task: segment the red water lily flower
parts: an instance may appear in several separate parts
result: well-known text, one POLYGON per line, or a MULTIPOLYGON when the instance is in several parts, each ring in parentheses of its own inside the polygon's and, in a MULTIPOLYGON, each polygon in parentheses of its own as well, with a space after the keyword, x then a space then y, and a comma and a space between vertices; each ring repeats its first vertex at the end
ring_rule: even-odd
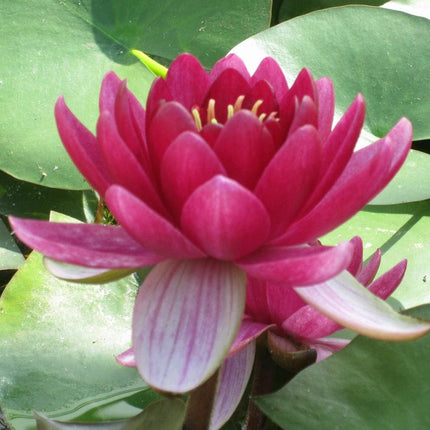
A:
POLYGON ((61 97, 56 104, 55 113, 60 136, 75 165, 106 202, 120 226, 51 223, 12 218, 11 222, 19 238, 48 257, 45 264, 57 276, 74 280, 104 281, 121 276, 143 266, 155 265, 139 291, 133 318, 132 341, 139 371, 149 384, 162 391, 185 392, 196 387, 213 373, 230 348, 241 323, 245 302, 246 275, 286 287, 318 284, 334 277, 350 264, 353 247, 347 242, 334 247, 310 246, 306 245, 336 227, 357 212, 385 186, 403 163, 411 143, 412 129, 408 120, 402 118, 386 137, 356 152, 354 148, 363 123, 366 108, 360 94, 333 129, 334 96, 331 81, 325 78, 315 81, 308 70, 303 70, 289 89, 280 68, 272 58, 266 58, 251 77, 240 59, 234 55, 221 59, 208 74, 192 55, 183 54, 173 62, 165 79, 156 79, 149 93, 145 110, 114 73, 107 74, 102 85, 96 136, 89 132, 70 111, 61 97))

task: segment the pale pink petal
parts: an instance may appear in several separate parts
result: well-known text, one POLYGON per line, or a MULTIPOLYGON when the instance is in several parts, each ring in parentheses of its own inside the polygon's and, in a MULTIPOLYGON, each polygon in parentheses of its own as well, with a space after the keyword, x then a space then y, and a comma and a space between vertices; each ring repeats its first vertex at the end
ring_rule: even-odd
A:
POLYGON ((236 261, 236 264, 244 270, 250 275, 271 282, 279 282, 286 286, 299 286, 312 285, 331 278, 339 273, 347 267, 351 259, 352 245, 348 242, 344 242, 332 248, 319 246, 311 247, 306 246, 300 247, 284 247, 264 248, 248 256, 236 261))
POLYGON ((326 316, 343 326, 363 335, 383 340, 393 340, 397 341, 414 339, 421 336, 430 331, 430 321, 420 320, 397 313, 385 302, 362 286, 349 272, 345 271, 336 277, 321 284, 309 287, 295 288, 296 292, 307 302, 326 316))
POLYGON ((132 344, 138 369, 144 380, 151 386, 157 390, 174 393, 185 393, 199 386, 212 375, 221 364, 235 338, 241 323, 245 302, 246 279, 245 274, 231 263, 210 259, 167 261, 155 266, 146 278, 139 291, 133 315, 132 344))
POLYGON ((204 253, 201 251, 182 234, 175 226, 152 209, 142 201, 125 189, 119 186, 114 185, 107 190, 106 195, 106 201, 111 211, 117 220, 132 237, 146 248, 166 258, 196 258, 203 257, 204 253))
POLYGON ((217 430, 221 428, 223 424, 227 422, 236 409, 244 393, 248 383, 254 363, 256 343, 252 342, 244 349, 233 356, 225 360, 221 369, 221 374, 214 406, 211 416, 209 430, 217 430))
POLYGON ((102 196, 112 182, 103 157, 101 153, 96 139, 92 133, 84 127, 68 108, 65 103, 63 97, 59 97, 55 106, 55 115, 58 131, 63 144, 69 155, 79 170, 93 188, 97 190, 102 196))
POLYGON ((182 229, 188 237, 209 255, 224 260, 239 258, 253 251, 261 245, 267 237, 270 226, 269 217, 263 205, 252 193, 235 182, 221 175, 217 175, 194 191, 183 207, 181 221, 182 229))
POLYGON ((148 266, 163 260, 164 258, 143 247, 126 233, 122 227, 97 224, 72 223, 59 223, 10 217, 9 221, 17 236, 30 247, 55 260, 86 267, 120 269, 135 268, 148 266))
POLYGON ((44 257, 43 262, 44 265, 47 270, 56 277, 62 279, 73 282, 92 284, 101 284, 114 281, 125 277, 136 271, 136 268, 126 269, 103 269, 84 267, 58 261, 50 258, 44 257))
POLYGON ((136 362, 133 350, 134 349, 130 348, 115 357, 116 361, 120 364, 126 367, 136 367, 136 362))

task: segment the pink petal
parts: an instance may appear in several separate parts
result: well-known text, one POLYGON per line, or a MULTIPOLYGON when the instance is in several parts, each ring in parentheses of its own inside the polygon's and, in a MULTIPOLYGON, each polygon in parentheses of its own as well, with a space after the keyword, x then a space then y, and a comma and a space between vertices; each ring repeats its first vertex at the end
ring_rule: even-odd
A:
POLYGON ((136 362, 133 350, 134 349, 130 348, 129 349, 116 356, 115 358, 118 363, 126 367, 136 367, 136 362))
POLYGON ((343 326, 363 335, 383 340, 393 340, 398 341, 415 339, 430 331, 430 322, 399 314, 392 309, 388 304, 370 292, 363 286, 348 272, 344 271, 335 278, 318 285, 309 287, 297 288, 296 292, 308 303, 331 319, 343 326))
POLYGON ((205 96, 210 83, 209 76, 195 57, 189 54, 181 54, 174 60, 170 66, 165 80, 173 99, 182 104, 186 109, 190 110, 195 105, 201 105, 205 96))
POLYGON ((263 204, 250 192, 235 182, 221 175, 217 175, 194 191, 183 207, 181 222, 182 229, 187 235, 192 240, 208 254, 216 258, 227 260, 239 258, 253 251, 261 245, 267 237, 270 226, 269 218, 263 204))
POLYGON ((121 227, 96 224, 83 224, 58 223, 9 217, 9 222, 19 238, 30 247, 55 260, 86 267, 120 269, 135 268, 148 266, 163 260, 163 258, 144 248, 127 234, 121 227))
POLYGON ((146 248, 166 258, 197 258, 202 257, 205 255, 193 244, 174 226, 168 221, 150 208, 147 204, 142 201, 122 187, 114 185, 107 190, 106 195, 106 201, 111 211, 119 222, 137 242, 141 243, 146 248))
POLYGON ((217 394, 211 417, 209 430, 219 430, 228 420, 232 415, 236 409, 244 393, 248 383, 254 363, 255 353, 255 341, 245 349, 233 356, 225 360, 221 369, 221 377, 219 382, 217 394))
POLYGON ((172 212, 176 215, 176 219, 179 220, 181 214, 182 206, 194 190, 217 174, 225 174, 225 170, 217 157, 213 151, 208 145, 198 134, 190 132, 184 132, 176 138, 166 151, 161 164, 160 173, 160 179, 164 197, 168 204, 172 212))
POLYGON ((243 320, 239 331, 229 352, 228 357, 230 357, 236 354, 241 351, 245 348, 252 342, 269 329, 275 325, 273 324, 268 324, 252 320, 252 319, 247 316, 245 316, 243 320))
POLYGON ((394 291, 398 286, 403 278, 406 268, 407 264, 407 260, 402 260, 401 262, 375 280, 367 289, 379 297, 383 300, 386 300, 394 291))
POLYGON ((133 349, 138 369, 144 380, 152 387, 163 392, 185 393, 197 387, 210 377, 221 364, 235 338, 242 319, 245 301, 246 278, 243 272, 232 264, 211 259, 168 261, 157 265, 149 274, 142 285, 137 297, 133 317, 133 349))
POLYGON ((252 87, 250 91, 246 96, 243 103, 242 107, 245 109, 253 110, 252 109, 257 101, 261 101, 262 103, 254 113, 258 116, 264 113, 268 116, 273 112, 278 113, 278 105, 274 93, 272 86, 265 80, 262 80, 255 83, 252 87))
POLYGON ((167 102, 160 107, 149 125, 148 138, 148 148, 155 167, 159 167, 164 154, 169 145, 183 132, 186 131, 198 132, 198 131, 193 118, 190 112, 186 110, 183 106, 176 102, 167 102))
POLYGON ((359 137, 364 122, 365 114, 365 105, 363 97, 359 94, 351 105, 336 125, 333 131, 324 142, 323 148, 319 183, 306 205, 303 212, 306 212, 318 203, 333 185, 345 168, 350 160, 356 143, 359 137))
POLYGON ((238 182, 245 187, 252 190, 255 186, 262 172, 275 153, 275 148, 270 134, 259 119, 249 111, 243 110, 236 114, 226 123, 217 140, 214 147, 215 152, 225 168, 229 177, 238 182))
POLYGON ((355 277, 362 285, 367 286, 369 285, 376 275, 377 272, 380 265, 381 259, 381 251, 378 249, 373 255, 366 265, 359 271, 355 277))
POLYGON ((319 312, 312 306, 308 305, 300 308, 282 323, 282 329, 287 333, 299 339, 314 339, 331 335, 331 334, 343 328, 339 324, 319 312))
POLYGON ((163 216, 168 216, 166 209, 159 196, 154 185, 134 155, 119 134, 112 116, 109 112, 105 111, 101 113, 97 126, 97 136, 108 168, 115 183, 127 189, 145 202, 150 207, 163 216))
POLYGON ((245 95, 251 90, 247 80, 242 76, 240 72, 234 69, 224 69, 212 84, 205 99, 204 106, 207 106, 210 99, 215 99, 215 117, 218 123, 225 123, 227 119, 228 105, 234 105, 239 96, 245 95))
POLYGON ((100 112, 107 110, 114 115, 116 97, 122 81, 113 71, 109 71, 104 77, 102 82, 99 100, 99 108, 100 112))
POLYGON ((321 282, 331 278, 339 273, 347 267, 351 259, 352 245, 348 242, 343 242, 335 247, 330 248, 321 246, 315 247, 306 246, 300 247, 282 247, 264 248, 248 256, 236 261, 237 265, 247 272, 247 274, 270 282, 279 282, 287 286, 303 286, 321 282))
POLYGON ((136 268, 126 269, 116 269, 92 268, 74 265, 58 261, 45 257, 44 256, 43 263, 46 269, 57 278, 63 279, 68 281, 89 284, 101 284, 109 282, 112 282, 125 277, 136 271, 136 268))
POLYGON ((153 82, 150 89, 147 97, 146 110, 146 125, 147 129, 157 111, 165 102, 169 102, 173 100, 173 98, 170 92, 164 79, 158 76, 153 82))
POLYGON ((350 241, 354 248, 354 250, 350 264, 347 269, 355 278, 360 271, 361 271, 363 264, 363 246, 362 239, 358 236, 354 236, 350 241))
POLYGON ((311 126, 304 126, 291 135, 286 142, 276 154, 264 171, 255 189, 255 194, 265 206, 271 218, 271 235, 274 236, 283 232, 307 199, 313 188, 319 176, 319 171, 321 155, 321 145, 316 130, 311 126))
POLYGON ((277 101, 279 102, 287 91, 288 87, 285 77, 285 75, 282 70, 278 64, 274 59, 270 57, 265 57, 260 63, 254 74, 252 75, 250 83, 253 85, 259 81, 264 80, 268 82, 273 88, 277 101))
POLYGON ((111 179, 109 175, 103 158, 100 152, 96 139, 79 121, 68 108, 65 103, 63 97, 59 97, 55 106, 55 116, 60 137, 67 152, 79 170, 93 188, 95 188, 102 196, 111 183, 111 179))
POLYGON ((333 84, 331 80, 326 77, 321 78, 316 81, 316 86, 318 94, 318 129, 321 140, 325 142, 331 131, 332 126, 335 107, 335 97, 333 84))
POLYGON ((389 164, 392 158, 392 149, 384 142, 377 145, 373 144, 355 153, 347 167, 341 176, 319 203, 305 216, 289 226, 286 234, 274 240, 273 245, 292 245, 310 242, 327 233, 347 220, 357 212, 381 190, 381 185, 386 186, 385 179, 389 170, 389 164))
POLYGON ((305 95, 300 103, 299 103, 289 130, 289 136, 301 127, 306 125, 310 125, 316 128, 318 127, 318 113, 316 104, 312 98, 306 95, 305 95))
POLYGON ((247 288, 246 297, 246 304, 245 313, 252 319, 257 321, 266 323, 270 324, 272 321, 269 305, 268 304, 266 292, 267 288, 267 284, 264 280, 258 279, 248 276, 247 288))
POLYGON ((223 57, 215 63, 209 74, 212 83, 219 77, 220 73, 221 74, 227 69, 233 69, 241 75, 247 82, 251 79, 248 71, 244 63, 241 58, 234 54, 228 54, 227 56, 223 57))

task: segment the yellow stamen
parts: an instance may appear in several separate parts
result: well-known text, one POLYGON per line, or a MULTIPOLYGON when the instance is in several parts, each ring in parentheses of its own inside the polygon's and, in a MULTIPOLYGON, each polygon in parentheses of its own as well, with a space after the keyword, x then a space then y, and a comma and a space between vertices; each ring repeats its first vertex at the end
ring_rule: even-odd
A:
POLYGON ((259 107, 263 104, 263 100, 259 99, 261 100, 257 100, 254 104, 251 110, 251 112, 257 116, 257 114, 259 107))
POLYGON ((234 113, 234 109, 233 104, 232 106, 231 104, 227 106, 227 119, 228 119, 232 118, 235 112, 234 113))
POLYGON ((264 119, 265 119, 267 115, 266 113, 261 113, 263 114, 260 114, 258 118, 260 121, 264 121, 264 119))
POLYGON ((201 131, 203 127, 202 126, 201 118, 198 109, 194 108, 193 107, 192 111, 191 111, 194 118, 195 123, 199 131, 201 131))
POLYGON ((207 112, 207 123, 214 123, 214 120, 216 124, 217 123, 215 115, 215 101, 214 99, 210 99, 208 103, 207 112))
POLYGON ((246 96, 242 95, 238 97, 234 105, 234 113, 236 113, 242 109, 243 102, 246 96))

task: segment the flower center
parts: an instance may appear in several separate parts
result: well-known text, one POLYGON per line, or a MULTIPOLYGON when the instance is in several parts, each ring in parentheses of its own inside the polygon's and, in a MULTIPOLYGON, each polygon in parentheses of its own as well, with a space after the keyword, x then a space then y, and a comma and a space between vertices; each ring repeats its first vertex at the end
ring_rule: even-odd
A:
MULTIPOLYGON (((272 112, 268 115, 265 113, 258 114, 258 110, 263 103, 263 100, 260 99, 255 102, 250 110, 260 121, 264 121, 265 119, 272 118, 278 120, 277 116, 277 112, 272 112)), ((227 120, 231 118, 238 112, 243 109, 243 104, 245 97, 244 95, 240 95, 236 100, 234 104, 229 104, 227 107, 227 120)), ((215 107, 215 99, 209 99, 207 107, 206 124, 217 124, 218 122, 216 118, 215 107)), ((195 123, 199 131, 202 130, 203 126, 201 111, 199 107, 193 107, 191 110, 195 123)))

